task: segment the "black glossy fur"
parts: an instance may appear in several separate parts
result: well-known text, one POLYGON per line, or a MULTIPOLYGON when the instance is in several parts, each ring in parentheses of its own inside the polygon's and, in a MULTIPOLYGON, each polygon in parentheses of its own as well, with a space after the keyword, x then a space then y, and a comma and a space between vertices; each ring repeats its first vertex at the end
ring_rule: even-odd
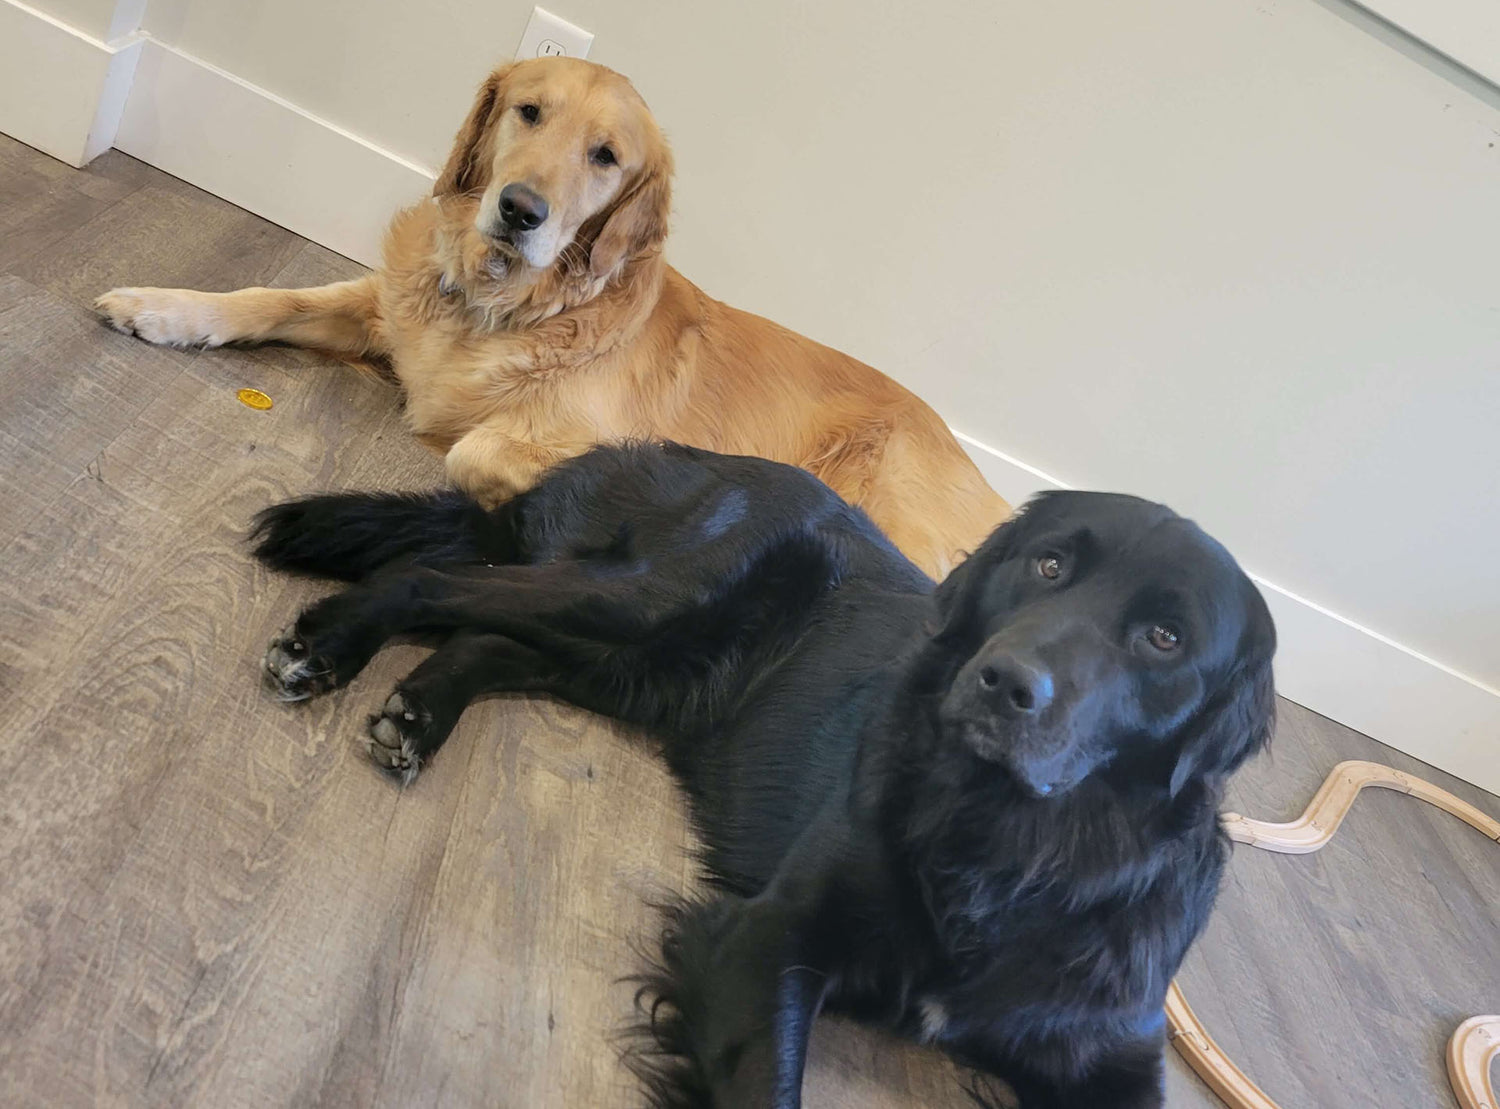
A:
POLYGON ((441 637, 436 652, 403 681, 370 726, 375 760, 408 778, 438 750, 466 705, 484 691, 544 691, 651 731, 687 793, 717 895, 672 911, 659 964, 646 980, 651 1036, 632 1059, 655 1106, 798 1106, 808 1027, 827 1008, 934 1042, 965 1063, 1010 1083, 1025 1109, 1161 1106, 1164 991, 1213 904, 1226 849, 1216 818, 1224 778, 1269 737, 1274 628, 1257 591, 1221 546, 1161 505, 1111 494, 1053 493, 1035 499, 936 589, 863 516, 802 470, 671 446, 602 447, 553 471, 538 487, 488 514, 458 495, 318 497, 271 508, 259 519, 257 555, 270 566, 358 582, 308 609, 267 653, 267 679, 290 700, 347 682, 392 635, 421 630, 441 637))

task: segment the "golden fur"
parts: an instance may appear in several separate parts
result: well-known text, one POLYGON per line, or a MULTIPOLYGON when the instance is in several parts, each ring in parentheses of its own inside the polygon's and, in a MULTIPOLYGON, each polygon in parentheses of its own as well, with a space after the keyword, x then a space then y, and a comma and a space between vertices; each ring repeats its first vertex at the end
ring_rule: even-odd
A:
POLYGON ((662 256, 670 205, 671 155, 650 113, 628 80, 603 67, 571 59, 542 59, 501 67, 482 86, 429 199, 397 214, 386 236, 382 267, 358 280, 303 290, 246 289, 225 294, 163 289, 115 289, 97 303, 112 325, 156 343, 195 345, 275 341, 388 360, 407 396, 407 418, 414 433, 444 453, 453 483, 491 504, 531 485, 544 469, 599 442, 632 438, 668 439, 730 453, 758 455, 806 467, 867 513, 925 570, 940 577, 1009 513, 1006 504, 992 491, 936 413, 909 391, 862 363, 771 323, 713 300, 666 264, 662 256), (535 230, 510 229, 500 216, 500 189, 516 181, 547 200, 549 213, 535 230))

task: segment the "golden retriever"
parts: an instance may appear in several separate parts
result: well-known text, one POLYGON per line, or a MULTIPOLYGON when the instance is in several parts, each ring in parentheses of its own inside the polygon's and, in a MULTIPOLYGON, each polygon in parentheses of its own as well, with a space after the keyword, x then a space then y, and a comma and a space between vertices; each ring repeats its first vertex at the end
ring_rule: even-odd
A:
POLYGON ((573 59, 550 58, 502 66, 484 82, 428 200, 398 213, 387 232, 381 268, 360 279, 298 291, 254 288, 227 293, 145 288, 116 289, 99 298, 98 308, 114 327, 157 344, 206 346, 275 341, 387 361, 406 394, 408 423, 417 437, 445 453, 448 475, 458 487, 491 504, 532 485, 543 471, 601 441, 665 438, 722 452, 763 456, 807 468, 869 515, 909 557, 939 579, 1009 513, 933 409, 883 374, 841 353, 710 298, 664 262, 673 160, 645 102, 626 79, 605 67, 573 59))

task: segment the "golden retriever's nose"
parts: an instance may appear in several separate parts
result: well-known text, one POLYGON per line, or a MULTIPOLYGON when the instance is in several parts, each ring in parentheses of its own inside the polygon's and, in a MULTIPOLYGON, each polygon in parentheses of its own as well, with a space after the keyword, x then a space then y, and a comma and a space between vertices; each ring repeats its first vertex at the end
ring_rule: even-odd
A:
POLYGON ((549 213, 549 206, 543 197, 527 186, 517 183, 512 183, 505 186, 500 193, 499 208, 501 219, 507 229, 527 231, 534 229, 545 221, 549 213))
POLYGON ((1031 665, 1013 656, 1001 654, 984 661, 979 669, 978 678, 984 697, 1004 716, 1019 717, 1040 714, 1052 702, 1054 689, 1051 675, 1039 666, 1031 665))

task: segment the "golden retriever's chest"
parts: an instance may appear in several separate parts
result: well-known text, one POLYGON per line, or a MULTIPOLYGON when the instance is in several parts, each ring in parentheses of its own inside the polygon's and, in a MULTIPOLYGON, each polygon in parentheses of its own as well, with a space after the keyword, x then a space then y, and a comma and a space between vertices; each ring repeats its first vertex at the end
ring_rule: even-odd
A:
POLYGON ((441 308, 426 319, 387 320, 393 368, 407 395, 406 418, 415 433, 434 442, 450 442, 480 425, 520 440, 547 443, 616 438, 629 433, 618 418, 623 406, 611 383, 614 376, 597 367, 539 368, 533 341, 523 335, 478 332, 463 311, 443 312, 441 308))
MULTIPOLYGON (((407 395, 406 418, 414 433, 442 450, 479 428, 499 438, 570 454, 599 441, 672 434, 673 416, 684 404, 670 367, 678 361, 671 335, 643 344, 635 334, 648 310, 621 296, 569 306, 576 289, 554 302, 531 292, 519 294, 487 276, 485 252, 457 249, 467 232, 444 225, 450 215, 442 205, 429 202, 404 211, 392 225, 379 278, 379 338, 407 395), (536 314, 533 300, 554 310, 512 330, 495 327, 496 313, 536 314), (647 370, 640 357, 642 345, 652 348, 647 370)), ((655 304, 654 284, 648 290, 650 304, 655 304)))

